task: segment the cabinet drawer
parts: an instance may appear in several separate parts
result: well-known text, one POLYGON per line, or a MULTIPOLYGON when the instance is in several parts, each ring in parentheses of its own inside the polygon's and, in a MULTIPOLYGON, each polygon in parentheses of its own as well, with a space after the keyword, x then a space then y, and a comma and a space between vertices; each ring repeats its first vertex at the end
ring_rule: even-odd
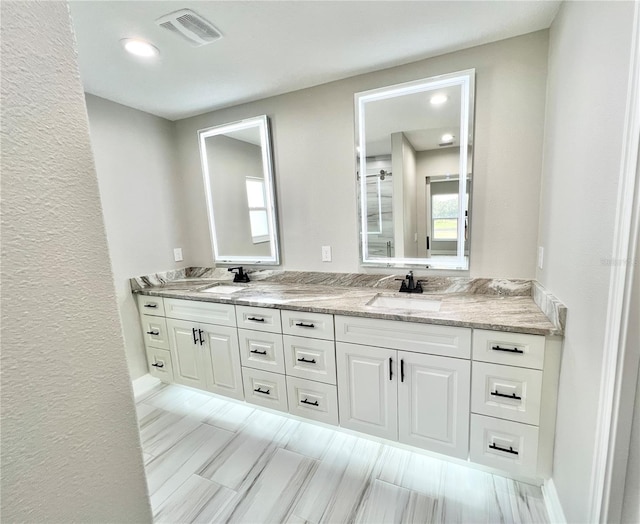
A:
POLYGON ((336 340, 351 343, 405 350, 428 354, 470 359, 471 351, 471 329, 455 327, 358 317, 335 316, 335 322, 336 340))
POLYGON ((173 369, 170 351, 165 349, 152 348, 150 347, 146 349, 149 373, 153 376, 167 383, 172 383, 174 379, 173 369))
POLYGON ((142 331, 145 344, 148 347, 154 347, 158 348, 169 349, 169 342, 166 322, 165 318, 147 315, 142 315, 140 316, 142 327, 142 331))
POLYGON ((273 333, 239 329, 238 334, 240 349, 240 354, 242 366, 285 374, 285 370, 283 340, 282 335, 273 333))
POLYGON ((473 362, 471 400, 472 412, 528 424, 539 425, 542 382, 542 371, 522 368, 477 362, 473 362))
POLYGON ((255 404, 277 410, 287 412, 287 396, 285 375, 242 367, 242 371, 243 381, 246 401, 255 404))
POLYGON ((532 478, 536 476, 538 445, 538 428, 534 426, 472 414, 471 419, 470 444, 470 461, 506 471, 510 473, 521 475, 532 478))
POLYGON ((283 335, 286 371, 287 375, 318 381, 330 384, 336 384, 335 345, 333 341, 283 335))
POLYGON ((473 360, 537 369, 543 370, 545 341, 544 336, 473 329, 473 360))
POLYGON ((237 324, 239 328, 264 331, 275 333, 282 333, 281 327, 280 310, 276 309, 244 306, 236 306, 237 314, 237 324))
POLYGON ((166 317, 197 322, 234 327, 236 323, 235 307, 230 304, 226 304, 188 300, 172 299, 167 298, 165 301, 165 311, 166 317))
POLYGON ((337 392, 336 386, 288 376, 286 378, 289 409, 290 413, 296 415, 334 425, 338 425, 338 415, 337 392))
POLYGON ((282 322, 282 332, 285 334, 329 340, 334 340, 334 328, 333 315, 327 314, 300 312, 297 311, 281 310, 282 322))
POLYGON ((148 315, 161 316, 165 316, 165 311, 163 299, 162 297, 155 297, 144 295, 138 295, 137 298, 140 314, 148 315))

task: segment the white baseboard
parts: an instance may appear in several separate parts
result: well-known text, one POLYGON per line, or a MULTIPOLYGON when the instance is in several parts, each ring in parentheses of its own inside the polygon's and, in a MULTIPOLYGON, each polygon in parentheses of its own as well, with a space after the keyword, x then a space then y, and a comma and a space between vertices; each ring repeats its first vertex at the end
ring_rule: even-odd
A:
POLYGON ((563 511, 553 479, 547 479, 542 487, 542 490, 544 498, 545 506, 549 515, 550 523, 555 524, 567 524, 567 521, 563 511))
POLYGON ((133 391, 136 398, 141 396, 161 383, 159 379, 154 377, 149 374, 146 374, 132 381, 133 391))

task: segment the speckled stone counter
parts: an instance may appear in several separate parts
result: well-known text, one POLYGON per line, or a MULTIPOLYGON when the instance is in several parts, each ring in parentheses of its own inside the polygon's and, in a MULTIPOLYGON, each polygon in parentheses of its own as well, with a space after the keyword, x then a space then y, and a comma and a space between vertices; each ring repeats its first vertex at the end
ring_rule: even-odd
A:
POLYGON ((187 268, 179 270, 130 279, 133 293, 171 298, 215 302, 313 312, 407 321, 544 335, 563 335, 566 308, 535 281, 523 280, 493 279, 473 279, 453 277, 426 277, 423 285, 425 293, 418 295, 397 292, 401 275, 385 275, 268 271, 250 271, 251 283, 232 283, 232 276, 226 269, 187 268), (426 312, 415 309, 382 308, 369 304, 379 295, 407 298, 413 301, 436 300, 441 302, 439 310, 426 312), (229 294, 203 291, 217 284, 239 287, 238 291, 229 294))

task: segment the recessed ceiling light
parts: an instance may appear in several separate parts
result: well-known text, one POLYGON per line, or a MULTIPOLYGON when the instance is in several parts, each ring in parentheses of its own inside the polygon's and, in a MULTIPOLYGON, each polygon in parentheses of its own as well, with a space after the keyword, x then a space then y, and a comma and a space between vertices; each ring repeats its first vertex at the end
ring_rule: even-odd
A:
POLYGON ((442 142, 449 142, 453 141, 454 137, 452 134, 443 134, 441 138, 442 142))
POLYGON ((448 99, 447 95, 443 94, 437 94, 433 96, 432 96, 430 100, 431 104, 435 105, 439 105, 445 103, 448 99))
POLYGON ((137 56, 146 57, 150 57, 157 56, 159 52, 158 48, 151 44, 145 41, 138 39, 134 39, 128 38, 120 41, 126 51, 137 56))

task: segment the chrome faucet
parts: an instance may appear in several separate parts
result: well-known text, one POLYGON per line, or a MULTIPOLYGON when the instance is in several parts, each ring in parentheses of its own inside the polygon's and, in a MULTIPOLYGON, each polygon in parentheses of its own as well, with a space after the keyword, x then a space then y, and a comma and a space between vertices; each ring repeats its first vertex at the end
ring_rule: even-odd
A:
POLYGON ((422 280, 414 280, 413 270, 409 272, 404 279, 395 279, 397 280, 401 280, 402 282, 399 292, 412 293, 423 293, 422 284, 422 280))

